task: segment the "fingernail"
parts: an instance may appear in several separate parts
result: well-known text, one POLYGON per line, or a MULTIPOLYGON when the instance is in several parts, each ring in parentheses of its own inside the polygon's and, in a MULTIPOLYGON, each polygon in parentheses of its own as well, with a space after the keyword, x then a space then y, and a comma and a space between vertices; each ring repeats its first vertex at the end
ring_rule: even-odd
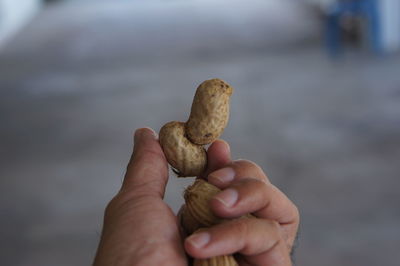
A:
POLYGON ((210 240, 210 234, 206 232, 199 232, 201 233, 196 233, 187 238, 187 242, 188 240, 193 246, 197 248, 201 248, 205 246, 210 240))
POLYGON ((149 134, 149 133, 155 137, 157 138, 157 133, 153 130, 150 128, 140 128, 136 130, 134 136, 134 142, 136 142, 142 138, 142 137, 146 135, 144 134, 149 134))
POLYGON ((155 138, 158 138, 158 133, 156 132, 151 128, 145 128, 148 129, 155 138))
POLYGON ((230 167, 226 167, 211 173, 209 176, 209 178, 217 179, 218 180, 223 183, 227 183, 232 181, 233 180, 235 175, 235 171, 230 167))
POLYGON ((217 195, 215 198, 216 199, 221 202, 221 203, 227 207, 231 207, 237 202, 238 198, 238 192, 234 189, 231 188, 227 189, 218 194, 217 195))

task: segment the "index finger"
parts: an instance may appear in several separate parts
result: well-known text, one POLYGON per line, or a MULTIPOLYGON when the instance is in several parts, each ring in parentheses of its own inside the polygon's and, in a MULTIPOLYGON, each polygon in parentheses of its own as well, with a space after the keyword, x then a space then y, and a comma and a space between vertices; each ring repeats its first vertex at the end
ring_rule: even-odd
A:
POLYGON ((256 164, 250 161, 246 160, 236 160, 222 168, 210 173, 208 176, 208 182, 222 189, 226 188, 234 182, 239 181, 243 179, 252 178, 259 180, 266 183, 270 183, 269 179, 262 169, 256 164))
POLYGON ((217 139, 210 145, 207 151, 207 166, 204 172, 200 177, 201 178, 206 179, 209 173, 213 172, 227 165, 232 162, 231 159, 230 149, 229 145, 226 141, 219 139, 217 139))
POLYGON ((252 213, 259 218, 270 219, 277 221, 290 232, 296 231, 299 221, 299 213, 297 208, 289 198, 271 183, 263 171, 259 166, 252 162, 244 160, 239 160, 232 163, 228 166, 211 173, 208 177, 208 181, 223 190, 223 191, 216 195, 210 203, 212 209, 216 215, 223 217, 230 218, 248 213, 252 213), (229 207, 220 203, 224 201, 218 200, 219 198, 223 199, 225 197, 231 197, 235 198, 236 203, 229 207))

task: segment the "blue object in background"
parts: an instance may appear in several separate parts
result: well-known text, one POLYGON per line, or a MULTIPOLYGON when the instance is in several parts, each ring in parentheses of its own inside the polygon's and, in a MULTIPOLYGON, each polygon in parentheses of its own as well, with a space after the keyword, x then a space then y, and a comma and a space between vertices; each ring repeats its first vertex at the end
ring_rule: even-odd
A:
POLYGON ((326 25, 326 42, 329 53, 334 56, 339 54, 342 49, 342 44, 340 22, 341 18, 345 15, 357 16, 365 19, 367 24, 368 38, 371 47, 375 53, 379 54, 382 52, 381 39, 381 31, 378 7, 378 0, 342 0, 335 3, 328 9, 326 25))

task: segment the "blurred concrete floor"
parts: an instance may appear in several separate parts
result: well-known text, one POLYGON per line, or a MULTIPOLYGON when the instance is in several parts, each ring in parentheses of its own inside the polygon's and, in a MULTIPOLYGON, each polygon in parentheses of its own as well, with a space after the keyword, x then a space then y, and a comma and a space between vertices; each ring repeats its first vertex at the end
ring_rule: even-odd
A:
MULTIPOLYGON (((302 219, 296 258, 297 264, 311 266, 397 265, 396 257, 400 243, 400 176, 400 56, 374 58, 362 53, 351 53, 336 61, 328 60, 316 40, 318 26, 306 9, 287 1, 254 1, 253 5, 232 1, 229 5, 214 1, 211 8, 210 1, 150 1, 146 3, 101 1, 94 5, 75 2, 49 7, 0 53, 0 254, 2 265, 89 265, 92 259, 98 242, 104 207, 120 186, 124 170, 132 148, 132 133, 135 128, 149 126, 157 130, 168 120, 186 120, 196 86, 205 79, 219 77, 231 83, 235 89, 230 123, 223 136, 231 145, 234 158, 244 158, 255 161, 267 171, 273 183, 283 190, 300 208, 302 219)), ((165 200, 176 210, 182 201, 180 193, 191 180, 178 180, 172 175, 165 200)))

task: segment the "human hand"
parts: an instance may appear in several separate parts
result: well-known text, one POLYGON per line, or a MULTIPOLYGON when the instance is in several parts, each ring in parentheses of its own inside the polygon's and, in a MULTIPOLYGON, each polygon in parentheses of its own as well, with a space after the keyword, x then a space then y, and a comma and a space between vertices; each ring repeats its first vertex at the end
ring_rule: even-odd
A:
MULTIPOLYGON (((129 265, 186 265, 187 261, 183 250, 178 221, 170 208, 163 202, 163 198, 168 177, 168 168, 166 160, 154 132, 148 128, 136 131, 134 152, 128 166, 126 175, 121 190, 106 207, 102 236, 94 263, 95 266, 110 265, 122 266, 129 265)), ((262 196, 264 190, 252 189, 251 185, 244 185, 239 190, 239 200, 232 209, 222 207, 219 199, 215 199, 210 203, 215 213, 223 217, 236 217, 243 213, 253 212, 257 216, 267 220, 276 218, 277 222, 264 220, 253 225, 246 222, 230 222, 208 229, 212 240, 202 248, 196 247, 193 236, 186 240, 185 245, 186 251, 194 257, 201 258, 237 252, 244 254, 239 260, 243 266, 254 261, 254 265, 290 265, 274 263, 282 257, 284 263, 288 261, 287 254, 291 248, 284 249, 282 241, 291 246, 297 230, 298 222, 298 215, 297 210, 278 189, 272 189, 271 202, 266 206, 254 209, 266 200, 262 196), (295 215, 294 220, 287 220, 293 211, 295 215), (267 244, 274 241, 275 245, 267 249, 267 244), (265 250, 255 255, 256 248, 265 250), (267 225, 281 223, 274 228, 267 225), (251 191, 250 195, 245 193, 251 191)), ((263 182, 269 187, 267 180, 260 168, 248 161, 230 161, 229 145, 222 141, 216 141, 208 148, 208 167, 206 174, 228 165, 236 172, 233 181, 227 182, 214 180, 222 177, 221 173, 215 172, 209 176, 209 181, 221 188, 234 187, 241 182, 247 183, 245 176, 253 176, 253 180, 248 183, 253 183, 257 180, 263 182)))
POLYGON ((185 239, 184 246, 187 253, 196 258, 207 258, 216 256, 236 253, 236 258, 240 265, 286 266, 291 265, 290 255, 297 232, 299 223, 299 213, 296 207, 279 189, 272 185, 261 168, 252 162, 244 160, 231 161, 229 147, 225 142, 217 141, 208 149, 209 159, 209 166, 205 175, 210 183, 224 190, 210 200, 210 207, 217 216, 224 218, 237 218, 250 212, 258 219, 238 219, 230 221, 208 228, 185 239))
POLYGON ((93 266, 104 266, 163 265, 180 266, 187 265, 186 256, 183 249, 177 218, 171 209, 163 200, 166 185, 168 178, 168 165, 155 133, 149 129, 145 128, 135 131, 134 150, 126 172, 122 187, 118 193, 107 206, 105 213, 102 235, 95 260, 93 266))

